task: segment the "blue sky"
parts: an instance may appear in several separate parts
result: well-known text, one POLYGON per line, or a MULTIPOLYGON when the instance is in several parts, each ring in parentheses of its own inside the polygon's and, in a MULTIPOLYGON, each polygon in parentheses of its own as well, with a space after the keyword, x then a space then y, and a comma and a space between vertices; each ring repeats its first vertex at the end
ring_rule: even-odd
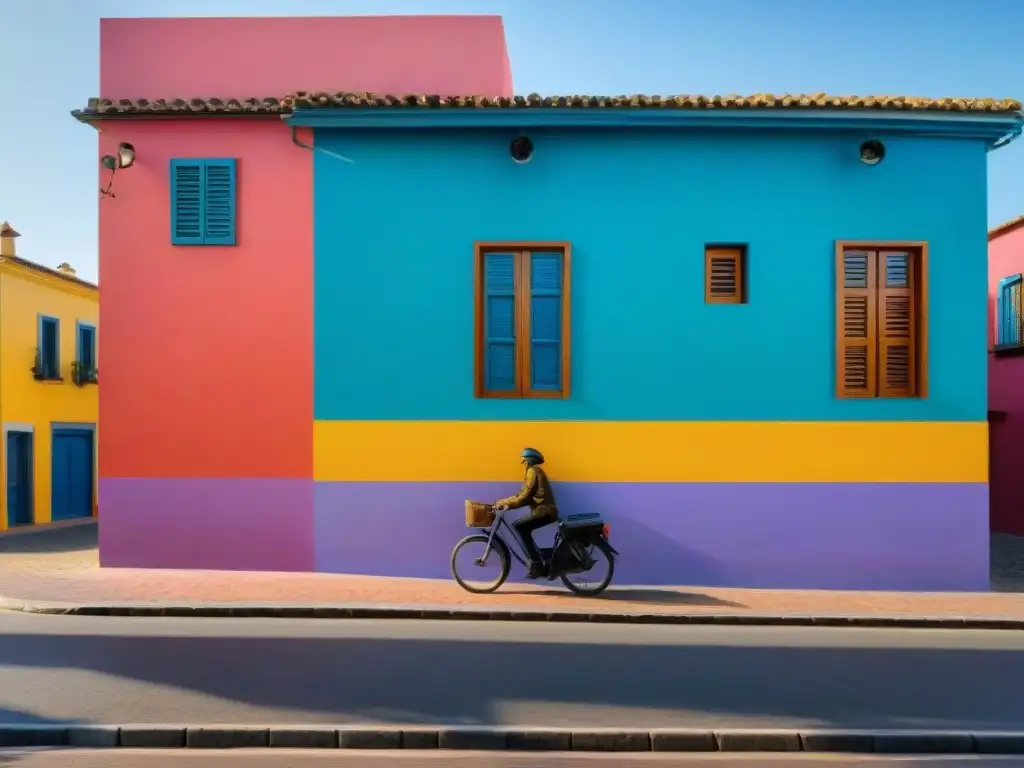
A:
MULTIPOLYGON (((517 93, 687 93, 826 92, 842 94, 899 94, 929 96, 984 96, 1024 98, 1024 69, 1020 62, 1020 36, 1024 26, 1024 3, 1017 0, 520 0, 68 0, 4 0, 0 44, 0 221, 7 219, 22 233, 18 254, 51 266, 69 260, 86 279, 96 279, 98 176, 95 133, 68 115, 98 91, 98 22, 101 17, 170 16, 359 15, 451 13, 501 14, 504 20, 517 93)), ((989 156, 989 222, 994 225, 1024 212, 1024 139, 989 156)), ((138 94, 150 96, 190 96, 186 94, 138 94)))

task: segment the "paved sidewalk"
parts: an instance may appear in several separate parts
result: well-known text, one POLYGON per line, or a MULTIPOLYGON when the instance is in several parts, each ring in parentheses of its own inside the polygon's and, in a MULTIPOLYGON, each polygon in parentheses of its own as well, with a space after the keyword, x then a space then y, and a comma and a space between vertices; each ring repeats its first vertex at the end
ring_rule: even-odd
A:
POLYGON ((183 605, 406 608, 473 611, 683 616, 870 617, 883 618, 1008 619, 1024 623, 1024 592, 1008 591, 1022 587, 1024 541, 1007 536, 995 542, 1001 564, 993 579, 995 593, 904 593, 726 589, 675 587, 613 589, 600 598, 582 599, 552 586, 508 584, 494 595, 471 595, 449 581, 309 574, 113 569, 97 568, 95 523, 29 533, 0 534, 0 596, 17 601, 66 604, 72 606, 113 604, 147 606, 183 605))

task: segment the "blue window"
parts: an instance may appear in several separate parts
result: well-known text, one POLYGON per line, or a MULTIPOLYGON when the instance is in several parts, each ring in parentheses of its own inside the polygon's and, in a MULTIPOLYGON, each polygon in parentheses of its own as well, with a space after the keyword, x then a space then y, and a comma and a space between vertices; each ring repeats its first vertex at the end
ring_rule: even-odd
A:
POLYGON ((236 244, 237 215, 236 162, 233 158, 215 159, 174 159, 170 160, 171 242, 176 245, 232 246, 236 244))
POLYGON ((60 380, 60 322, 58 318, 39 314, 38 320, 37 341, 37 356, 35 374, 37 378, 45 380, 60 380))
POLYGON ((95 383, 97 379, 97 372, 96 327, 90 323, 78 321, 76 325, 76 375, 77 383, 95 383))
POLYGON ((477 339, 475 392, 478 397, 541 398, 565 398, 569 396, 569 320, 568 297, 570 247, 565 244, 529 243, 499 244, 483 243, 476 246, 478 280, 476 289, 477 339))
POLYGON ((997 346, 1013 346, 1022 344, 1022 317, 1021 310, 1022 288, 1022 274, 1017 274, 1001 279, 999 286, 999 292, 997 296, 997 346))

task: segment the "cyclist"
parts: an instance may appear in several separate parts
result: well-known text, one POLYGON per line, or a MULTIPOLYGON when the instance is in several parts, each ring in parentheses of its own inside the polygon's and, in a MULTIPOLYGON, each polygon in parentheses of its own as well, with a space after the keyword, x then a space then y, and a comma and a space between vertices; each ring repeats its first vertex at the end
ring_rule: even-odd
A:
POLYGON ((527 578, 535 579, 542 575, 544 565, 532 535, 534 531, 554 523, 558 520, 558 510, 549 479, 541 466, 545 460, 541 452, 533 448, 525 448, 521 454, 521 459, 526 468, 524 483, 522 489, 515 495, 494 502, 494 506, 512 509, 529 507, 529 511, 513 524, 522 541, 528 557, 528 569, 527 578))

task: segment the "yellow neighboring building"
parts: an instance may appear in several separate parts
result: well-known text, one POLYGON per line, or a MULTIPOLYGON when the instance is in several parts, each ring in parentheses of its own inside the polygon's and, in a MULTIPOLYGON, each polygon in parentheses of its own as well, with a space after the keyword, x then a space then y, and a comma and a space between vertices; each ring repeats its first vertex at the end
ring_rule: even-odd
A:
POLYGON ((0 423, 4 435, 0 451, 5 482, 0 487, 0 529, 94 516, 96 508, 96 426, 98 411, 98 371, 97 338, 99 306, 99 286, 77 278, 73 269, 66 263, 53 270, 17 256, 15 242, 19 235, 5 222, 0 225, 0 423))

